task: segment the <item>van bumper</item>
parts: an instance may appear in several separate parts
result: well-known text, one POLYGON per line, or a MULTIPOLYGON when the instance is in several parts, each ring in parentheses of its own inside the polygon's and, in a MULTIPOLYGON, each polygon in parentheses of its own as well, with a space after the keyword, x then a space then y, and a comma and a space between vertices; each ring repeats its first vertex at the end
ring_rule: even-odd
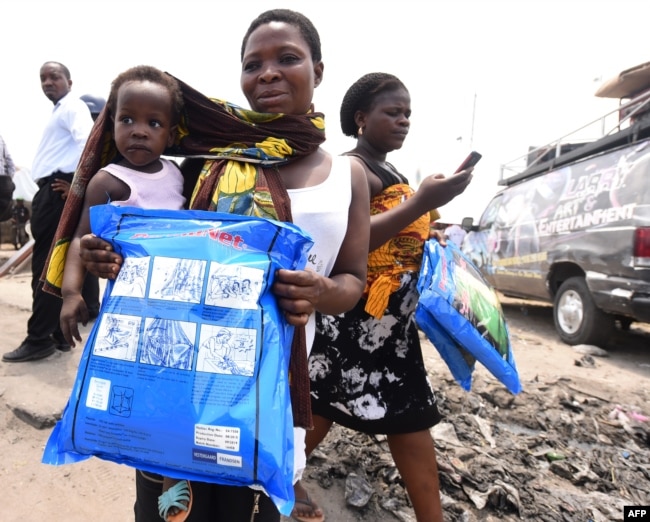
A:
POLYGON ((591 292, 597 307, 608 313, 626 316, 640 322, 650 322, 650 282, 641 280, 616 277, 610 277, 597 273, 588 273, 586 279, 587 284, 591 292))

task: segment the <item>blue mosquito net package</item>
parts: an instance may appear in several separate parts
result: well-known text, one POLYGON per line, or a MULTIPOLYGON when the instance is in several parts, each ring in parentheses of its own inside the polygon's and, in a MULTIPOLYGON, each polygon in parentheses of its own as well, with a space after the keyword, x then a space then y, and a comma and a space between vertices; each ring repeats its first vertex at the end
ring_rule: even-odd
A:
POLYGON ((485 280, 478 270, 452 242, 443 248, 435 239, 425 242, 423 261, 418 282, 419 299, 415 316, 417 324, 434 345, 449 368, 456 381, 466 390, 470 390, 476 360, 480 363, 513 393, 521 392, 521 386, 513 355, 507 325, 496 292, 485 280))
POLYGON ((288 364, 294 328, 287 324, 270 290, 278 268, 302 269, 313 240, 293 224, 215 212, 151 210, 103 205, 91 208, 92 229, 96 235, 111 242, 115 251, 125 258, 117 279, 108 282, 100 314, 86 343, 69 401, 46 446, 42 462, 57 465, 79 461, 93 456, 169 476, 237 486, 260 485, 285 515, 290 513, 293 502, 293 423, 288 383, 288 364))

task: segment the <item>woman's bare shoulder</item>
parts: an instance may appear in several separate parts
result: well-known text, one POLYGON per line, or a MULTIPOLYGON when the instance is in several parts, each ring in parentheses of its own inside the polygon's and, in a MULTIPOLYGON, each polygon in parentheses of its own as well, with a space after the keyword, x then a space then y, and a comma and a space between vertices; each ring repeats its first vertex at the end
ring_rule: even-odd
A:
POLYGON ((297 189, 311 187, 318 185, 326 180, 331 170, 332 162, 332 155, 320 147, 313 153, 300 159, 287 164, 278 169, 287 189, 297 189))

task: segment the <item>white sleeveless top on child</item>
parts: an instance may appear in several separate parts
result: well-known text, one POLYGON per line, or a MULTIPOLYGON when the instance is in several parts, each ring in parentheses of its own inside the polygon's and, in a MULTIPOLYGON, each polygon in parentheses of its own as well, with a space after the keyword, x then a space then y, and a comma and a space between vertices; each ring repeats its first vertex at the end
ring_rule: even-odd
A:
POLYGON ((130 206, 148 209, 165 209, 178 210, 183 208, 185 201, 183 195, 183 177, 176 164, 161 157, 162 167, 160 171, 153 173, 146 173, 137 171, 130 168, 114 164, 109 164, 102 169, 128 185, 130 189, 130 195, 128 199, 123 201, 111 201, 110 203, 116 206, 130 206))

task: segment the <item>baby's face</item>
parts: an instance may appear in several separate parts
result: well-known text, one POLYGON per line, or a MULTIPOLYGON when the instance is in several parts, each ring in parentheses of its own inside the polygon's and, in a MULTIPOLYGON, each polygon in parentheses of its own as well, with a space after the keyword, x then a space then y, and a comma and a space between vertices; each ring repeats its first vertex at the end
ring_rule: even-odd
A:
POLYGON ((158 162, 159 158, 174 141, 176 130, 172 117, 172 100, 171 93, 162 85, 146 81, 132 81, 124 83, 118 90, 114 122, 114 138, 118 149, 128 166, 136 170, 147 172, 155 172, 160 169, 158 162))

